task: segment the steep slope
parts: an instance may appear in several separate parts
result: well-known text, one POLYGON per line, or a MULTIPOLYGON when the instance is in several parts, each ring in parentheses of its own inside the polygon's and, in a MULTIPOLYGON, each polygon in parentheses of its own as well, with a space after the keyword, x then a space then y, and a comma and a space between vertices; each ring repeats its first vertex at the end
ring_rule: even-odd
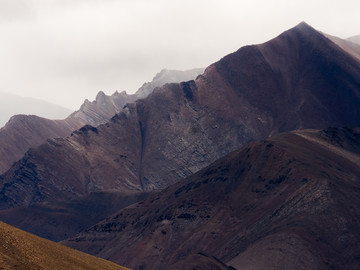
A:
POLYGON ((11 118, 4 127, 0 129, 0 173, 4 173, 16 161, 22 158, 25 152, 32 147, 36 147, 42 144, 49 138, 69 136, 73 130, 80 128, 84 124, 74 119, 58 120, 51 120, 32 115, 16 115, 11 118))
POLYGON ((1 241, 0 256, 0 263, 1 269, 7 270, 20 269, 57 269, 61 270, 74 269, 107 269, 111 270, 120 269, 124 270, 127 269, 118 265, 68 248, 25 232, 10 226, 4 223, 0 222, 0 237, 1 241))
POLYGON ((86 100, 79 110, 73 113, 71 117, 77 118, 90 125, 95 126, 108 122, 110 118, 121 111, 124 105, 133 102, 138 99, 147 97, 154 89, 167 83, 177 83, 194 79, 205 70, 199 67, 198 69, 194 69, 182 71, 178 70, 170 70, 164 69, 155 76, 151 82, 144 83, 144 84, 136 93, 129 95, 124 91, 120 93, 116 92, 110 96, 105 95, 101 90, 96 97, 96 100, 92 102, 86 100))
POLYGON ((40 100, 32 98, 28 98, 15 95, 7 93, 0 92, 0 127, 3 127, 8 120, 14 115, 21 114, 26 114, 35 115, 46 118, 51 119, 63 119, 70 115, 72 111, 68 109, 55 104, 40 100))
MULTIPOLYGON (((203 72, 203 69, 195 69, 182 71, 176 70, 168 70, 164 69, 154 77, 153 82, 145 83, 134 95, 127 95, 125 91, 120 93, 116 92, 110 96, 105 95, 101 90, 97 95, 95 101, 91 102, 86 100, 79 110, 70 115, 70 110, 58 119, 62 119, 69 115, 65 120, 60 120, 54 121, 31 115, 17 115, 11 118, 4 128, 0 129, 0 173, 4 173, 13 163, 21 158, 29 148, 34 148, 45 142, 49 138, 65 137, 70 135, 72 131, 76 130, 85 125, 97 126, 108 122, 115 114, 119 113, 125 104, 147 96, 156 87, 169 82, 178 82, 193 79, 198 75, 203 72)), ((5 109, 7 111, 0 115, 11 117, 13 110, 8 110, 9 103, 24 107, 28 99, 12 98, 10 103, 6 95, 0 93, 1 98, 6 97, 0 100, 0 105, 3 103, 7 106, 0 106, 0 112, 5 109)), ((34 108, 29 108, 34 112, 40 115, 44 114, 43 110, 50 111, 50 105, 46 104, 47 108, 41 102, 32 102, 34 108)), ((54 105, 53 111, 58 111, 57 107, 54 105)), ((54 115, 48 113, 49 116, 54 115)))
POLYGON ((63 243, 69 246, 110 260, 135 269, 173 269, 174 265, 187 261, 193 265, 202 264, 202 260, 198 261, 197 254, 205 254, 237 269, 359 269, 360 213, 360 129, 344 129, 330 128, 322 131, 312 130, 304 130, 281 134, 249 145, 230 154, 192 176, 158 193, 139 203, 124 209, 112 217, 94 226, 78 236, 63 243))
POLYGON ((114 189, 122 191, 162 189, 196 172, 217 159, 247 143, 279 132, 301 128, 324 128, 330 126, 358 126, 360 122, 360 63, 331 41, 305 23, 301 24, 264 44, 244 47, 207 68, 205 72, 194 81, 166 85, 157 89, 145 99, 141 99, 128 105, 108 123, 97 128, 85 126, 66 139, 54 139, 28 153, 8 171, 0 177, 0 209, 30 205, 41 201, 66 200, 86 195, 93 191, 114 189))

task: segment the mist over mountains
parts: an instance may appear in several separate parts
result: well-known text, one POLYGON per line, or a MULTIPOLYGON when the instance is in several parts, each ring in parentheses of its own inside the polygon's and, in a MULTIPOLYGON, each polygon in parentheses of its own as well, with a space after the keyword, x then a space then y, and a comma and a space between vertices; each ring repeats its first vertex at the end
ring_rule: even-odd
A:
POLYGON ((348 38, 347 39, 347 40, 355 43, 360 44, 360 35, 358 35, 348 38))
MULTIPOLYGON (((163 69, 153 80, 160 83, 148 93, 149 82, 134 95, 115 92, 111 97, 99 92, 94 102, 86 101, 83 106, 64 121, 79 126, 67 137, 52 138, 32 148, 0 175, 0 219, 23 229, 83 251, 135 269, 358 269, 360 206, 359 186, 360 172, 360 75, 359 46, 353 42, 321 33, 304 22, 265 43, 243 47, 211 65, 190 80, 164 84, 161 77, 169 72, 163 69)), ((34 126, 41 120, 33 118, 34 126)))
POLYGON ((34 115, 50 119, 63 119, 70 115, 72 111, 68 109, 55 104, 44 101, 38 99, 30 98, 23 97, 7 93, 0 92, 0 127, 3 127, 8 120, 14 115, 19 114, 34 115))

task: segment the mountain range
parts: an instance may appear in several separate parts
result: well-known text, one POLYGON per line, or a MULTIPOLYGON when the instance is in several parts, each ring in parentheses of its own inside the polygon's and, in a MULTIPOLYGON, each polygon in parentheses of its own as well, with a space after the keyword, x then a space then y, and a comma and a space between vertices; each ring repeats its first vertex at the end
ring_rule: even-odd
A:
POLYGON ((116 93, 110 97, 100 92, 94 102, 89 102, 71 116, 83 123, 88 116, 101 125, 85 125, 67 137, 48 139, 45 143, 31 149, 0 176, 0 219, 36 234, 58 241, 68 238, 63 244, 135 269, 358 269, 359 263, 358 234, 359 214, 360 138, 360 66, 356 44, 323 34, 305 23, 300 24, 263 44, 242 47, 206 68, 203 74, 193 80, 156 87, 147 97, 128 102, 118 111, 114 112, 115 98, 127 98, 126 93, 116 93), (117 113, 109 121, 95 115, 111 112, 117 113))
MULTIPOLYGON (((189 80, 194 78, 198 75, 203 72, 202 68, 181 71, 164 69, 153 78, 152 82, 145 83, 135 94, 129 95, 124 92, 119 93, 117 92, 110 96, 105 95, 101 90, 97 95, 95 101, 91 102, 86 100, 79 110, 70 114, 70 110, 63 117, 69 115, 65 120, 51 120, 33 115, 16 115, 10 118, 5 127, 0 129, 0 174, 9 169, 12 164, 23 156, 28 149, 34 148, 45 142, 48 138, 64 137, 68 136, 74 131, 85 125, 90 125, 97 126, 108 121, 112 117, 122 109, 125 104, 147 96, 155 88, 165 83, 175 82, 179 82, 184 79, 189 80)), ((10 97, 13 99, 6 98, 1 100, 0 103, 7 103, 1 108, 8 111, 1 116, 6 117, 14 110, 7 110, 10 105, 17 110, 23 110, 23 112, 39 112, 39 115, 44 115, 44 105, 35 100, 29 99, 23 99, 19 97, 8 95, 3 95, 0 97, 10 97), (26 109, 31 108, 36 107, 36 111, 26 109)), ((54 105, 53 111, 57 112, 57 107, 54 105)), ((46 106, 51 106, 46 103, 46 106)))
POLYGON ((264 44, 244 47, 207 68, 205 72, 194 81, 166 85, 157 89, 148 97, 126 105, 121 112, 105 124, 97 127, 85 126, 66 138, 51 139, 36 149, 30 150, 1 177, 0 208, 30 205, 41 201, 66 200, 86 195, 93 191, 106 190, 139 191, 162 189, 196 172, 217 159, 249 142, 280 132, 302 128, 325 128, 329 126, 357 126, 360 121, 360 73, 359 62, 311 27, 303 23, 264 44))

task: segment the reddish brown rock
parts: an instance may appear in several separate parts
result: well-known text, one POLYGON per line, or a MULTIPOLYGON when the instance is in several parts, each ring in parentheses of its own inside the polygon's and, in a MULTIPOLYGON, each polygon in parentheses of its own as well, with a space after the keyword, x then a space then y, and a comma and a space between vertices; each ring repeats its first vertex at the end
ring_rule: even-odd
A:
POLYGON ((93 191, 103 190, 140 191, 162 189, 196 172, 217 159, 249 142, 283 131, 305 128, 325 128, 329 126, 357 126, 360 122, 360 65, 358 61, 331 41, 305 23, 301 24, 264 44, 244 47, 208 67, 205 72, 194 81, 166 85, 157 89, 148 97, 129 104, 108 123, 97 127, 85 126, 68 138, 50 140, 45 144, 29 152, 5 174, 1 176, 0 208, 30 205, 39 201, 66 200, 86 195, 93 191))
POLYGON ((142 202, 131 206, 73 238, 62 243, 69 246, 113 261, 134 269, 172 269, 172 265, 201 265, 205 262, 195 254, 206 254, 210 257, 216 258, 225 265, 240 269, 358 269, 360 264, 359 257, 360 223, 360 130, 330 128, 322 131, 307 130, 284 133, 249 145, 230 154, 192 176, 150 197, 142 202))

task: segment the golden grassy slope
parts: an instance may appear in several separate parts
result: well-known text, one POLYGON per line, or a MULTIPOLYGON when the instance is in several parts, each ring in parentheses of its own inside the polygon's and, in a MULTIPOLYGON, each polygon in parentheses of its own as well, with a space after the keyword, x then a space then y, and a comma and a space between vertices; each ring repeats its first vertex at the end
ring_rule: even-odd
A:
POLYGON ((39 237, 15 228, 0 221, 0 269, 60 269, 99 269, 103 270, 110 269, 128 269, 118 265, 72 249, 39 237))

